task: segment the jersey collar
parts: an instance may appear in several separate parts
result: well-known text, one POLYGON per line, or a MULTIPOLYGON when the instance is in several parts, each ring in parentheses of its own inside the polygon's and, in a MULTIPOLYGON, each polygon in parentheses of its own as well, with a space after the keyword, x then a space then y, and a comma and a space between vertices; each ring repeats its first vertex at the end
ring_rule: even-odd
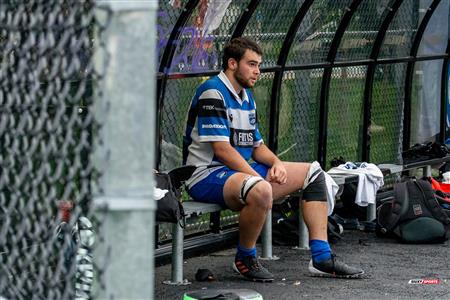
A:
POLYGON ((218 76, 219 78, 225 85, 232 94, 237 101, 242 105, 244 101, 250 102, 249 101, 248 95, 246 89, 243 89, 242 96, 243 94, 242 100, 241 98, 236 92, 234 88, 229 80, 223 71, 221 71, 218 76))

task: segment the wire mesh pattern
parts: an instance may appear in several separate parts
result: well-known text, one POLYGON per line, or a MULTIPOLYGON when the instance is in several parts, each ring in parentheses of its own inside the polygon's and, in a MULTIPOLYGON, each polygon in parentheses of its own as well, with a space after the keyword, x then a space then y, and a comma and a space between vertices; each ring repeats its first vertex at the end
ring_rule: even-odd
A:
POLYGON ((419 22, 418 1, 413 1, 407 0, 403 1, 389 27, 381 49, 379 57, 382 58, 387 58, 408 56, 412 43, 414 37, 418 27, 419 22))
POLYGON ((312 161, 316 159, 317 149, 318 123, 320 86, 323 69, 314 69, 312 70, 292 71, 284 72, 283 85, 280 97, 280 113, 282 117, 279 124, 279 150, 278 152, 283 160, 294 161, 312 161))
POLYGON ((258 118, 259 128, 265 142, 267 143, 269 136, 269 120, 270 116, 271 94, 272 85, 274 78, 274 73, 270 72, 261 74, 257 85, 253 89, 253 93, 255 100, 258 113, 258 118))
POLYGON ((402 140, 403 126, 403 115, 404 83, 406 68, 406 64, 393 64, 389 65, 377 66, 374 83, 373 91, 372 106, 371 143, 371 158, 373 163, 380 163, 384 162, 401 163, 402 140))
POLYGON ((291 49, 287 61, 287 65, 298 65, 325 62, 328 54, 329 48, 340 22, 341 18, 352 1, 348 0, 335 0, 331 1, 314 1, 299 29, 296 35, 294 45, 291 49))
POLYGON ((162 147, 163 158, 160 166, 160 170, 168 170, 180 166, 182 162, 182 141, 185 125, 187 112, 189 108, 190 102, 195 92, 195 87, 205 80, 208 77, 194 77, 196 78, 173 79, 168 81, 166 90, 166 94, 164 106, 162 114, 161 125, 162 131, 161 133, 163 142, 162 147))
POLYGON ((294 17, 301 5, 303 1, 284 1, 268 0, 266 1, 261 1, 260 5, 258 6, 249 23, 246 27, 243 36, 247 36, 252 37, 260 43, 264 50, 264 53, 262 67, 266 67, 275 66, 279 57, 282 44, 294 17))
POLYGON ((326 161, 329 162, 335 157, 343 156, 347 161, 358 161, 358 150, 360 131, 360 127, 362 115, 362 104, 365 80, 366 66, 357 66, 359 67, 333 68, 332 79, 330 85, 329 107, 328 120, 328 133, 327 140, 329 148, 327 154, 328 157, 326 161))
POLYGON ((367 59, 369 56, 376 36, 380 27, 382 21, 388 11, 383 1, 363 1, 359 6, 348 27, 345 32, 338 50, 336 61, 346 61, 367 59))
POLYGON ((186 4, 188 0, 178 1, 158 1, 159 8, 157 16, 157 28, 156 26, 158 37, 158 46, 157 50, 158 54, 158 61, 161 61, 163 51, 167 45, 170 35, 176 22, 183 10, 183 8, 186 4))
POLYGON ((91 297, 91 288, 93 277, 92 248, 97 224, 93 221, 90 205, 92 183, 99 175, 93 166, 90 156, 94 137, 93 133, 99 126, 95 119, 92 108, 94 92, 91 85, 100 78, 93 65, 93 40, 102 32, 94 33, 94 26, 98 25, 94 13, 95 7, 93 1, 36 1, 4 1, 0 7, 0 204, 0 298, 13 299, 87 299, 91 297), (71 207, 62 207, 69 202, 71 207), (86 222, 79 222, 82 216, 86 222))

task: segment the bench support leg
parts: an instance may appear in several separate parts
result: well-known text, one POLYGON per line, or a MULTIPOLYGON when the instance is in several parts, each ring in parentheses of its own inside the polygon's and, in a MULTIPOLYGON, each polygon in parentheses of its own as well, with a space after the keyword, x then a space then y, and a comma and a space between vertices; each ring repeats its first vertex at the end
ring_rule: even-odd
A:
POLYGON ((176 222, 178 223, 172 225, 172 252, 171 275, 171 280, 163 281, 164 284, 173 285, 187 285, 191 283, 187 279, 183 279, 183 259, 184 233, 184 229, 180 226, 180 222, 176 222))
POLYGON ((376 218, 376 204, 369 204, 367 208, 367 210, 366 217, 368 222, 374 221, 376 218))
POLYGON ((270 210, 267 214, 264 226, 261 233, 262 249, 262 255, 259 259, 268 260, 277 260, 280 258, 276 256, 273 256, 272 251, 272 211, 270 210))
POLYGON ((299 246, 295 248, 302 250, 309 250, 309 235, 308 230, 303 218, 303 213, 300 206, 299 221, 299 246))
POLYGON ((211 212, 210 215, 210 227, 212 232, 215 233, 220 233, 220 211, 216 212, 211 212))
POLYGON ((430 177, 431 175, 431 166, 429 165, 424 167, 423 168, 423 176, 430 177))

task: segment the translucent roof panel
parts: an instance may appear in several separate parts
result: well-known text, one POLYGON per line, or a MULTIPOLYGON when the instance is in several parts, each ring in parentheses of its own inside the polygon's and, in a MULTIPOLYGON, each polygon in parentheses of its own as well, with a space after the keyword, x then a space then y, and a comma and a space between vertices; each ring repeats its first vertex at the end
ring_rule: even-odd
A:
POLYGON ((263 62, 262 67, 276 65, 281 48, 289 28, 298 10, 301 6, 304 0, 285 1, 273 0, 262 0, 253 14, 251 19, 244 31, 243 36, 248 36, 260 42, 264 52, 263 62))
POLYGON ((430 60, 428 61, 416 62, 415 67, 412 85, 411 102, 411 133, 410 146, 411 146, 417 143, 423 143, 432 139, 440 130, 440 125, 441 101, 440 95, 441 91, 441 77, 443 64, 443 60, 430 60))
POLYGON ((440 2, 428 23, 421 41, 418 53, 418 55, 434 55, 446 53, 445 52, 448 41, 449 31, 448 32, 449 16, 449 0, 445 0, 440 2))
POLYGON ((294 42, 288 54, 287 65, 295 65, 317 63, 325 62, 328 54, 329 48, 343 15, 346 11, 347 7, 351 4, 352 0, 325 0, 323 1, 314 1, 304 19, 296 34, 294 42))
POLYGON ((431 2, 431 0, 422 1, 412 0, 403 1, 390 25, 385 37, 380 53, 379 58, 392 58, 409 56, 412 44, 419 25, 420 18, 424 11, 420 9, 419 2, 422 3, 423 7, 428 7, 431 2))
POLYGON ((373 44, 378 32, 380 26, 388 11, 381 1, 362 1, 356 12, 352 17, 351 21, 344 34, 339 47, 335 60, 338 61, 361 60, 369 58, 373 44))
POLYGON ((199 4, 194 10, 184 28, 180 28, 181 32, 180 38, 176 41, 177 47, 171 65, 170 72, 197 72, 215 70, 220 70, 221 66, 220 58, 222 49, 225 42, 229 40, 236 25, 241 15, 247 7, 249 0, 245 1, 229 1, 225 0, 219 1, 214 1, 200 0, 199 4))
POLYGON ((158 61, 160 65, 161 59, 164 52, 165 47, 167 46, 168 40, 175 24, 177 20, 181 14, 185 5, 189 1, 185 0, 175 1, 171 5, 169 1, 164 1, 160 0, 158 4, 157 23, 158 44, 157 45, 158 61))

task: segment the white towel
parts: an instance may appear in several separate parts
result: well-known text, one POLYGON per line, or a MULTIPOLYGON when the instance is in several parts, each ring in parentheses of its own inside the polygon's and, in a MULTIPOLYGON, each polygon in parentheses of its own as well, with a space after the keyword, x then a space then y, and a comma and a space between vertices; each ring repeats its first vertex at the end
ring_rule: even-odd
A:
POLYGON ((339 189, 339 187, 330 175, 325 172, 323 172, 325 176, 326 183, 327 189, 327 197, 328 211, 328 215, 331 215, 334 209, 335 201, 335 197, 339 189))
POLYGON ((351 174, 358 175, 358 185, 356 194, 355 199, 355 203, 360 206, 366 206, 370 204, 375 204, 376 200, 376 194, 379 188, 384 185, 383 176, 382 172, 375 164, 363 162, 359 166, 351 162, 347 162, 346 164, 342 164, 337 167, 332 168, 327 172, 330 174, 351 174))
POLYGON ((166 194, 167 192, 168 194, 168 190, 162 189, 161 189, 154 187, 153 196, 154 200, 159 200, 163 198, 166 194))

